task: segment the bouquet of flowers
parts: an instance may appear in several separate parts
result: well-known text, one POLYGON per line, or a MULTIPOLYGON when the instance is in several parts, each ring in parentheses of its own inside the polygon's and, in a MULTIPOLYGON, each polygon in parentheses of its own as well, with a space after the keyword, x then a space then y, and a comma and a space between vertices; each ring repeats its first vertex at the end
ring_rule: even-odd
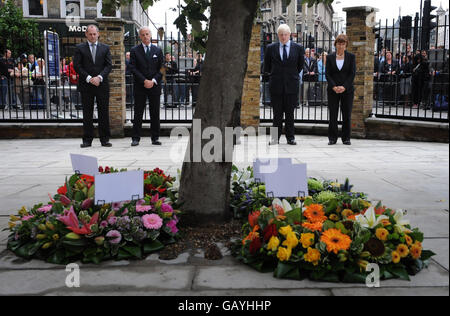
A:
POLYGON ((233 247, 233 254, 241 261, 262 272, 273 272, 275 277, 301 280, 306 278, 314 280, 337 282, 352 282, 365 283, 367 275, 366 268, 370 262, 379 265, 381 279, 401 278, 409 281, 409 275, 414 275, 427 266, 429 260, 435 253, 422 249, 423 235, 417 228, 412 229, 404 211, 400 210, 395 211, 385 207, 379 202, 375 207, 368 201, 365 194, 352 192, 348 181, 343 185, 328 181, 318 184, 318 180, 313 179, 310 183, 316 193, 305 198, 299 198, 295 203, 285 200, 274 199, 271 204, 249 213, 248 218, 242 228, 243 236, 233 247))
MULTIPOLYGON (((11 233, 8 242, 8 249, 12 251, 17 255, 27 259, 36 258, 57 264, 65 264, 79 260, 85 263, 99 263, 104 260, 141 259, 143 256, 162 249, 165 245, 176 242, 178 234, 179 211, 173 209, 174 203, 167 198, 166 192, 173 179, 164 175, 163 171, 156 170, 143 172, 146 176, 145 185, 151 186, 150 194, 146 194, 144 199, 103 205, 94 205, 95 182, 93 176, 74 174, 57 190, 57 194, 50 198, 50 202, 45 204, 39 204, 30 209, 23 207, 17 214, 10 217, 9 229, 11 233)), ((109 167, 104 168, 100 167, 99 172, 104 173, 118 172, 120 171, 109 167)))

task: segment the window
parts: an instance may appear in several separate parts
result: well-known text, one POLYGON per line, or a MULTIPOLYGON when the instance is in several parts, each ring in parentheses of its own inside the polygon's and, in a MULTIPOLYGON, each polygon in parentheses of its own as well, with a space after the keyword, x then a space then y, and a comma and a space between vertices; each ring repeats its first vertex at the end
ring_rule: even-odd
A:
POLYGON ((84 0, 60 0, 60 4, 61 18, 68 17, 76 17, 85 18, 85 15, 84 0))
POLYGON ((297 24, 296 27, 296 31, 297 33, 301 33, 302 31, 302 24, 297 24))
MULTIPOLYGON (((103 15, 101 11, 102 9, 102 0, 98 0, 97 5, 97 17, 99 18, 103 17, 103 15)), ((116 9, 116 13, 114 17, 120 18, 121 16, 121 12, 120 7, 117 11, 116 9)))
POLYGON ((288 13, 287 12, 287 5, 286 0, 282 0, 281 3, 282 1, 282 14, 288 13))
POLYGON ((303 0, 297 0, 297 13, 302 13, 303 9, 303 0))
POLYGON ((46 17, 48 16, 47 9, 47 0, 23 0, 23 13, 24 17, 46 17))

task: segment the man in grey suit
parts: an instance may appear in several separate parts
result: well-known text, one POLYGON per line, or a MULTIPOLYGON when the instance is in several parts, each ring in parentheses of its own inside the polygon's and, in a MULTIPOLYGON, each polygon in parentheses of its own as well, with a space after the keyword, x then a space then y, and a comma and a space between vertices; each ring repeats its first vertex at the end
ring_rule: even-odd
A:
POLYGON ((277 138, 272 135, 272 139, 270 145, 278 144, 282 133, 283 119, 284 114, 286 118, 286 137, 288 145, 296 145, 295 137, 294 118, 294 114, 295 108, 298 103, 299 93, 299 74, 302 70, 304 65, 304 48, 290 40, 291 30, 286 24, 281 24, 278 30, 279 43, 274 43, 268 46, 265 54, 264 63, 264 73, 269 75, 270 79, 269 84, 272 106, 274 111, 273 126, 278 129, 278 134, 277 138))
POLYGON ((98 41, 99 31, 97 25, 88 25, 85 35, 88 41, 77 45, 73 61, 75 70, 79 75, 79 81, 77 89, 81 94, 83 110, 83 127, 84 129, 83 142, 80 146, 82 148, 90 147, 94 136, 93 114, 94 108, 94 101, 97 100, 99 135, 102 146, 107 147, 113 146, 109 141, 110 136, 109 117, 109 86, 108 77, 112 69, 112 63, 110 50, 108 45, 103 44, 98 41))

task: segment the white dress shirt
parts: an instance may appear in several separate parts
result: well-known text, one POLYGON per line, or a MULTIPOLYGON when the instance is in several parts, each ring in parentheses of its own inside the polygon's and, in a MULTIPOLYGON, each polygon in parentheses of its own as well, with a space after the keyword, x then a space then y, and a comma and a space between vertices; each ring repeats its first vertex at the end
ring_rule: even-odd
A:
MULTIPOLYGON (((92 43, 88 41, 89 48, 92 56, 93 54, 93 47, 91 46, 95 45, 96 47, 96 53, 98 49, 98 41, 97 41, 94 43, 92 43)), ((88 75, 86 79, 86 82, 89 83, 92 78, 92 76, 88 75)), ((97 76, 100 78, 100 82, 103 82, 103 77, 100 75, 97 76)), ((92 57, 95 59, 95 56, 92 57)))
MULTIPOLYGON (((291 42, 290 40, 285 44, 286 46, 286 50, 288 58, 289 58, 290 54, 291 42)), ((280 41, 280 55, 282 62, 283 60, 283 46, 284 46, 280 41)))

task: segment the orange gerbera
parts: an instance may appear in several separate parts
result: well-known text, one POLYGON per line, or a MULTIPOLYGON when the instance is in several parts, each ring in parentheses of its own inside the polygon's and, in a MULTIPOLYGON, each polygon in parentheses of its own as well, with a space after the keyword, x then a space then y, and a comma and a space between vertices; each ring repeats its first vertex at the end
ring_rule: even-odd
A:
POLYGON ((313 204, 311 205, 306 207, 306 209, 304 213, 305 217, 311 222, 313 223, 324 222, 328 219, 327 218, 324 213, 323 206, 319 204, 313 204))
POLYGON ((257 225, 255 225, 252 232, 250 232, 248 236, 244 239, 243 239, 242 243, 244 246, 246 242, 250 240, 251 241, 252 241, 257 238, 259 238, 259 233, 256 231, 258 231, 260 227, 257 225))
POLYGON ((413 258, 414 259, 418 259, 420 258, 422 253, 422 249, 421 245, 417 244, 415 244, 411 247, 410 252, 410 253, 413 258))
POLYGON ((352 241, 350 237, 347 235, 343 234, 340 230, 336 229, 333 228, 326 231, 322 234, 321 241, 325 243, 327 246, 327 251, 331 253, 332 252, 336 253, 337 255, 340 250, 348 250, 350 247, 352 241))
POLYGON ((302 224, 302 227, 306 228, 311 231, 315 232, 316 231, 322 231, 323 223, 321 222, 314 223, 306 222, 302 224))
POLYGON ((409 251, 408 247, 404 244, 400 244, 399 246, 398 244, 397 251, 402 258, 404 258, 408 256, 409 252, 409 251))
POLYGON ((408 246, 411 246, 413 242, 412 238, 408 235, 405 234, 405 240, 408 246))

